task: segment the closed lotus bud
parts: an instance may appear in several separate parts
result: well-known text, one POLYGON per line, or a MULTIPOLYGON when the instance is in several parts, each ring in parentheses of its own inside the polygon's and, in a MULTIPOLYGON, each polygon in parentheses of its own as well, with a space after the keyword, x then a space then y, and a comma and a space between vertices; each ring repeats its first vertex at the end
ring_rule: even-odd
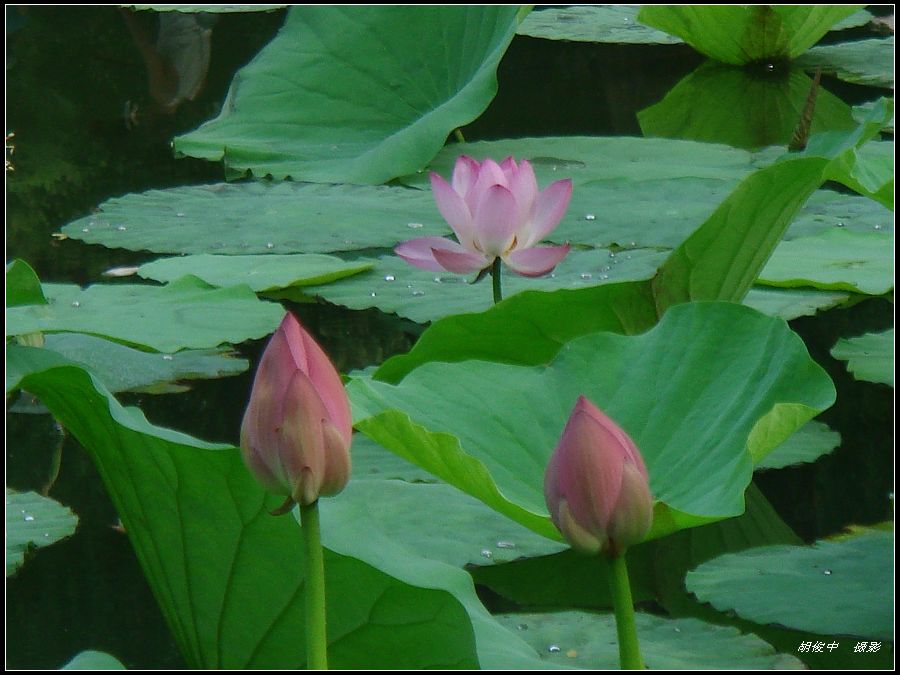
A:
POLYGON ((241 452, 246 465, 255 478, 271 493, 288 495, 285 505, 275 513, 284 513, 296 502, 307 506, 322 496, 335 495, 344 488, 349 478, 352 427, 349 403, 339 375, 328 357, 292 314, 288 313, 266 347, 256 374, 250 399, 241 428, 241 452))
POLYGON ((653 515, 653 502, 649 488, 647 471, 639 451, 629 435, 584 397, 580 396, 570 416, 560 440, 550 460, 545 475, 544 490, 546 502, 553 522, 573 548, 587 554, 607 553, 616 557, 629 546, 642 540, 650 529, 653 515))

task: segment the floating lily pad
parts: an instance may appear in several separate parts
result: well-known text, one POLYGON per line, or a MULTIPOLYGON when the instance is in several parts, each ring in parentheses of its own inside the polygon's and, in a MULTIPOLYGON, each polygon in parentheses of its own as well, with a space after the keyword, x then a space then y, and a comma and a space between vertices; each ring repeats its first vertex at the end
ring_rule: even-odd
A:
POLYGON ((409 237, 445 234, 447 227, 436 208, 431 192, 383 186, 362 186, 251 182, 247 183, 184 187, 133 194, 109 200, 101 205, 101 212, 75 221, 64 227, 63 232, 69 237, 114 248, 176 253, 257 254, 317 253, 390 246, 409 237))
MULTIPOLYGON (((533 166, 541 189, 551 181, 567 178, 572 179, 577 194, 578 186, 594 181, 621 179, 647 181, 676 178, 694 178, 724 180, 740 180, 758 166, 772 160, 740 149, 685 140, 620 137, 590 137, 568 136, 531 138, 451 144, 443 148, 430 163, 429 169, 445 177, 451 176, 457 157, 467 155, 479 160, 512 156, 517 159, 528 159, 533 166)), ((429 175, 423 172, 402 177, 404 184, 427 188, 429 175)))
POLYGON ((92 334, 168 353, 187 348, 210 348, 224 343, 237 344, 247 340, 261 338, 274 331, 285 313, 279 304, 260 301, 246 285, 215 289, 196 278, 186 276, 163 287, 146 285, 96 284, 83 290, 76 285, 46 284, 42 287, 49 301, 49 305, 16 307, 7 310, 7 334, 17 335, 38 332, 75 332, 92 334))
MULTIPOLYGON (((321 297, 332 303, 355 309, 375 308, 423 323, 454 314, 484 310, 493 304, 490 280, 474 285, 469 283, 475 275, 464 276, 446 272, 439 273, 415 268, 397 256, 386 256, 379 259, 375 267, 367 272, 331 284, 304 288, 305 293, 321 297)), ((504 298, 528 290, 553 290, 563 288, 580 288, 619 281, 651 278, 666 256, 665 252, 642 249, 613 252, 603 249, 571 251, 550 275, 539 278, 521 277, 504 270, 502 278, 504 298)))
POLYGON ((876 295, 885 293, 893 289, 893 234, 877 231, 862 233, 835 229, 817 235, 795 239, 780 243, 760 275, 759 282, 767 285, 788 287, 809 286, 823 289, 844 290, 876 295))
MULTIPOLYGON (((655 670, 734 669, 802 669, 804 665, 793 656, 776 653, 772 646, 752 634, 745 635, 735 628, 709 624, 695 619, 666 619, 638 612, 635 617, 641 653, 647 668, 655 670)), ((513 614, 499 615, 498 620, 509 628, 514 629, 548 661, 562 668, 580 668, 596 670, 616 670, 620 667, 615 617, 611 614, 601 614, 573 611, 535 614, 513 614)))
POLYGON ((842 80, 856 84, 893 89, 894 37, 869 39, 824 46, 815 47, 796 60, 798 66, 807 69, 822 68, 823 73, 835 76, 842 80))
MULTIPOLYGON (((112 392, 137 391, 148 393, 173 393, 188 390, 187 386, 178 383, 185 380, 227 377, 244 372, 249 366, 248 360, 235 358, 233 352, 220 349, 198 350, 186 350, 173 354, 148 353, 92 335, 73 333, 57 333, 45 335, 45 348, 60 355, 66 361, 79 363, 96 375, 112 392)), ((7 392, 29 371, 34 360, 33 347, 9 346, 7 352, 7 392)))
POLYGON ((522 557, 542 556, 568 549, 568 545, 549 540, 498 513, 472 497, 445 483, 412 483, 396 480, 361 480, 351 482, 341 494, 341 499, 323 501, 321 507, 323 518, 338 527, 347 522, 366 523, 366 530, 384 537, 422 557, 460 567, 467 565, 489 565, 506 562, 522 557))
POLYGON ((559 538, 546 513, 542 488, 544 467, 579 394, 584 394, 625 428, 641 449, 647 462, 652 493, 659 501, 651 537, 743 512, 743 493, 752 473, 752 464, 833 401, 834 389, 824 372, 810 360, 804 345, 782 322, 732 303, 689 303, 670 307, 656 327, 641 336, 625 337, 608 333, 591 334, 567 343, 548 367, 529 368, 483 362, 427 363, 413 370, 397 386, 356 378, 348 387, 359 431, 540 534, 559 538))
POLYGON ((678 38, 637 22, 638 5, 578 5, 569 7, 555 8, 545 8, 534 10, 524 19, 517 30, 518 34, 536 38, 585 42, 640 44, 675 44, 683 42, 678 38))
POLYGON ((353 480, 377 479, 388 480, 399 480, 411 482, 439 482, 439 479, 432 474, 398 456, 361 433, 355 433, 351 445, 352 464, 351 468, 353 480))
POLYGON ((172 11, 191 13, 236 13, 266 11, 271 11, 288 7, 288 5, 174 5, 152 4, 150 5, 126 5, 126 7, 130 7, 137 11, 150 10, 159 12, 172 11))
POLYGON ((847 367, 856 379, 885 384, 894 387, 894 328, 878 333, 870 333, 857 337, 839 340, 830 352, 834 358, 848 362, 847 367))
POLYGON ((496 68, 516 30, 518 6, 292 6, 278 35, 236 75, 221 114, 194 131, 173 140, 177 153, 224 162, 230 170, 320 182, 377 184, 422 168, 440 150, 451 131, 475 119, 485 110, 497 91, 496 68))
POLYGON ((761 286, 754 286, 746 295, 743 304, 766 314, 789 320, 803 316, 814 316, 817 312, 844 304, 851 296, 847 293, 827 291, 821 291, 813 289, 790 289, 761 286))
POLYGON ((779 445, 756 466, 757 470, 782 468, 798 464, 814 462, 820 457, 833 451, 840 445, 841 437, 839 433, 830 429, 826 424, 816 421, 810 421, 794 433, 785 441, 779 445))
MULTIPOLYGON (((672 138, 682 138, 715 143, 724 143, 737 147, 751 149, 772 145, 787 146, 802 116, 813 80, 798 68, 775 75, 757 73, 714 62, 709 60, 687 76, 668 92, 663 100, 639 112, 637 116, 643 135, 672 138)), ((810 130, 814 133, 832 130, 845 130, 855 126, 850 106, 823 88, 819 88, 810 130)))
POLYGON ((893 636, 893 604, 891 590, 893 583, 893 532, 872 531, 838 541, 819 540, 814 546, 785 546, 763 547, 719 557, 688 573, 686 580, 687 588, 703 601, 708 602, 721 611, 732 610, 742 618, 762 624, 774 623, 823 636, 850 635, 888 640, 893 636))
POLYGON ((651 5, 642 7, 638 15, 640 22, 679 37, 702 53, 724 63, 739 65, 765 60, 793 59, 809 49, 834 26, 859 10, 859 6, 718 5, 714 6, 674 6, 651 5))
POLYGON ((60 669, 67 670, 85 670, 89 671, 98 670, 123 670, 127 668, 117 659, 111 655, 103 652, 90 650, 79 653, 60 669))
MULTIPOLYGON (((820 189, 811 196, 785 234, 784 240, 796 239, 821 234, 830 230, 841 229, 858 233, 881 232, 894 233, 894 215, 892 211, 877 201, 864 196, 839 193, 832 190, 820 189)), ((868 148, 874 145, 889 145, 870 143, 863 147, 868 148)))
POLYGON ((47 546, 74 533, 77 525, 77 517, 67 508, 53 500, 33 492, 21 493, 6 488, 6 576, 14 573, 23 563, 29 550, 47 546))
POLYGON ((257 292, 300 286, 325 284, 372 268, 372 262, 347 262, 332 256, 311 254, 289 255, 216 255, 200 254, 189 256, 161 259, 141 266, 138 271, 139 276, 163 282, 172 281, 187 274, 191 274, 214 286, 227 286, 245 284, 257 292))

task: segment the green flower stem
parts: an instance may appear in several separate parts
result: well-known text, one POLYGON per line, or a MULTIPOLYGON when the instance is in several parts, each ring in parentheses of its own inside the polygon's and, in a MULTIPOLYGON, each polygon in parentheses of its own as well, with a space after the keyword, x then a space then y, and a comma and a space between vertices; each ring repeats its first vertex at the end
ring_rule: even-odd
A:
POLYGON ((453 133, 458 143, 465 143, 465 139, 460 129, 456 128, 453 133))
POLYGON ((641 670, 645 668, 640 652, 636 629, 634 609, 626 561, 624 552, 609 559, 609 581, 611 593, 613 599, 619 647, 620 665, 621 669, 632 669, 641 670))
POLYGON ((324 560, 320 536, 318 501, 306 506, 300 505, 301 532, 304 542, 306 567, 305 592, 305 616, 307 664, 309 670, 327 670, 327 653, 324 560))
POLYGON ((493 296, 494 304, 498 303, 502 300, 501 277, 501 258, 495 257, 492 267, 491 273, 493 284, 493 296))

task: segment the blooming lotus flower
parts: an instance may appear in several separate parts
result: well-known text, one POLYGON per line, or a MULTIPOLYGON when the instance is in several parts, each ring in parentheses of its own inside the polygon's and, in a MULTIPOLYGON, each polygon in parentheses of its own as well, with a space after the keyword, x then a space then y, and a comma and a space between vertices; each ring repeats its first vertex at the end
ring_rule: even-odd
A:
POLYGON ((637 447, 628 435, 614 422, 583 396, 579 396, 545 473, 544 490, 546 502, 553 522, 573 548, 590 555, 603 551, 617 557, 628 546, 642 540, 652 524, 652 498, 649 490, 647 470, 637 447))
POLYGON ((308 506, 322 496, 335 495, 344 488, 349 478, 352 427, 349 403, 339 375, 327 356, 292 314, 288 313, 266 347, 256 374, 250 399, 241 428, 241 452, 246 465, 255 478, 272 493, 289 495, 286 503, 275 513, 283 513, 297 503, 308 506))
POLYGON ((568 253, 569 245, 536 247, 559 223, 567 208, 572 192, 571 179, 558 181, 539 192, 533 169, 526 159, 517 164, 511 156, 499 164, 490 159, 479 162, 470 157, 462 156, 457 159, 451 184, 434 172, 429 176, 438 208, 456 235, 458 243, 439 237, 424 237, 405 242, 396 247, 395 252, 411 264, 422 269, 467 274, 489 268, 498 256, 514 271, 522 276, 536 277, 550 272, 568 253))

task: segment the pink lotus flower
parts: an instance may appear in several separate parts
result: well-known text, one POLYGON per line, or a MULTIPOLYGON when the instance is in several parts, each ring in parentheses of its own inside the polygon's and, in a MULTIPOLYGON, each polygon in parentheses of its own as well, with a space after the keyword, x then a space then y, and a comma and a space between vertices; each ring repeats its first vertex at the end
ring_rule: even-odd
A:
POLYGON ((344 488, 349 479, 352 427, 349 403, 339 375, 327 356, 292 314, 288 313, 266 347, 258 368, 241 429, 241 452, 246 465, 255 478, 272 493, 289 495, 286 503, 275 513, 282 513, 291 508, 294 502, 308 506, 321 496, 335 495, 344 488))
POLYGON ((653 502, 650 492, 646 467, 638 449, 629 436, 614 422, 583 396, 579 396, 545 473, 544 490, 546 502, 553 522, 574 549, 594 555, 602 551, 616 557, 629 546, 642 540, 649 530, 653 519, 653 502))
POLYGON ((441 237, 426 237, 407 241, 396 247, 395 252, 411 264, 422 269, 466 274, 489 268, 498 256, 514 271, 523 276, 536 277, 550 272, 568 253, 569 245, 536 247, 559 223, 567 208, 572 192, 571 179, 557 181, 539 193, 533 169, 526 159, 517 164, 511 156, 499 164, 490 159, 479 162, 467 156, 457 158, 451 185, 435 172, 430 175, 433 191, 438 208, 457 236, 458 243, 441 237))

